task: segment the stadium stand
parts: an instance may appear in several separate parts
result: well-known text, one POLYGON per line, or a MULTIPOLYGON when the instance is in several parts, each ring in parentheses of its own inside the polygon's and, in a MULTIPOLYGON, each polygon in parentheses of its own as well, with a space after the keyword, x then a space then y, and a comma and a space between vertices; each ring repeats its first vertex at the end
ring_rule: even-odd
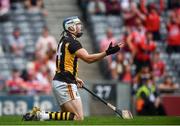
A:
POLYGON ((7 0, 7 1, 10 6, 8 13, 9 18, 5 21, 0 23, 1 31, 0 37, 1 47, 2 48, 1 53, 0 67, 1 71, 1 76, 6 80, 10 78, 11 78, 11 72, 14 68, 20 70, 21 72, 26 69, 26 64, 31 61, 35 59, 34 54, 35 56, 35 45, 39 36, 40 36, 43 28, 46 24, 45 17, 41 10, 37 11, 31 11, 25 8, 23 1, 12 2, 7 0), (17 51, 21 50, 18 46, 21 44, 19 43, 14 42, 18 40, 15 35, 13 40, 12 38, 16 29, 18 29, 19 33, 21 38, 23 38, 21 42, 24 46, 23 50, 22 48, 22 54, 24 55, 15 55, 14 56, 15 52, 12 52, 12 48, 11 44, 13 41, 13 48, 16 47, 17 51))
MULTIPOLYGON (((116 40, 120 40, 126 32, 127 30, 127 28, 123 26, 125 26, 125 23, 122 14, 120 15, 116 14, 116 15, 109 14, 108 12, 104 14, 98 14, 100 13, 94 14, 92 14, 88 12, 89 7, 88 9, 87 7, 86 15, 86 19, 90 25, 89 29, 90 29, 93 40, 95 47, 96 50, 100 50, 100 43, 102 39, 106 38, 106 32, 107 28, 111 27, 113 32, 113 35, 116 40)), ((155 49, 160 51, 160 58, 165 62, 166 66, 166 73, 167 73, 174 77, 174 80, 178 81, 178 75, 177 77, 178 72, 173 71, 174 64, 178 65, 177 64, 178 60, 168 60, 171 59, 178 59, 179 54, 174 54, 176 53, 170 54, 169 55, 166 51, 168 45, 166 36, 168 35, 168 32, 166 28, 168 20, 168 14, 170 11, 171 10, 165 11, 160 10, 158 11, 162 11, 160 17, 160 30, 159 28, 160 34, 160 40, 156 41, 157 49, 155 49)), ((86 1, 82 1, 82 3, 78 5, 80 5, 80 7, 84 9, 84 6, 87 6, 88 8, 88 4, 92 2, 90 2, 89 3, 86 1)), ((152 1, 157 4, 150 4, 153 2, 151 1, 146 1, 146 5, 157 6, 159 1, 152 1)), ((163 1, 166 2, 162 5, 158 7, 161 8, 164 6, 167 6, 167 1, 163 1)), ((102 0, 104 3, 106 6, 106 0, 102 0)), ((119 6, 120 5, 124 3, 119 2, 119 6)), ((121 10, 122 12, 123 14, 123 10, 121 10)), ((94 2, 96 1, 91 0, 94 2)), ((135 2, 139 3, 138 1, 135 2)), ((104 68, 101 69, 104 70, 104 68)), ((102 74, 104 72, 103 70, 102 74)))

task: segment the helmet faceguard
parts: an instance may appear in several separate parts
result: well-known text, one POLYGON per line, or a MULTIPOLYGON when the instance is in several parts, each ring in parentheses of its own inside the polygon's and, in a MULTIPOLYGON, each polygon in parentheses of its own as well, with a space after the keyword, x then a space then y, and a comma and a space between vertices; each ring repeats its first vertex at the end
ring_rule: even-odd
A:
POLYGON ((73 16, 73 17, 66 18, 63 22, 63 27, 66 32, 69 32, 79 38, 80 37, 82 36, 83 32, 83 26, 81 21, 77 16, 73 16))

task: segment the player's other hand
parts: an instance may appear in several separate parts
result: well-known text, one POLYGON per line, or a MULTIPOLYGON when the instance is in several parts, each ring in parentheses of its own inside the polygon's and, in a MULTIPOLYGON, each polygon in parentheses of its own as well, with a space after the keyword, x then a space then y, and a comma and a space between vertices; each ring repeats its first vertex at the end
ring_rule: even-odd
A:
POLYGON ((84 84, 83 80, 79 79, 81 78, 76 78, 77 86, 78 88, 82 88, 82 87, 84 84))

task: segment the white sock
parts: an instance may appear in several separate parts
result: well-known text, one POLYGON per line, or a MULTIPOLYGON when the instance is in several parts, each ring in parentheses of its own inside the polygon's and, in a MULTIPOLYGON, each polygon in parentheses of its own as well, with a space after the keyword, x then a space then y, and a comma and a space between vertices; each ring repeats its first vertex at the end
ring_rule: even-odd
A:
POLYGON ((40 113, 40 120, 49 120, 50 119, 49 114, 48 112, 42 111, 40 113))

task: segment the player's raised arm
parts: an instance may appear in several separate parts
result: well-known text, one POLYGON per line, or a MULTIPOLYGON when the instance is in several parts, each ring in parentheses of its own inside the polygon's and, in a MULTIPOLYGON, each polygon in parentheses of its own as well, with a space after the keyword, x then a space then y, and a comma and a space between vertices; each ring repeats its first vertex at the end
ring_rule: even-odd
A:
POLYGON ((114 47, 111 42, 107 50, 103 52, 93 54, 89 54, 86 50, 87 49, 82 48, 78 50, 77 49, 76 55, 77 57, 88 63, 92 63, 102 59, 106 56, 113 54, 119 51, 121 47, 122 49, 124 46, 124 42, 121 42, 116 45, 114 47))

